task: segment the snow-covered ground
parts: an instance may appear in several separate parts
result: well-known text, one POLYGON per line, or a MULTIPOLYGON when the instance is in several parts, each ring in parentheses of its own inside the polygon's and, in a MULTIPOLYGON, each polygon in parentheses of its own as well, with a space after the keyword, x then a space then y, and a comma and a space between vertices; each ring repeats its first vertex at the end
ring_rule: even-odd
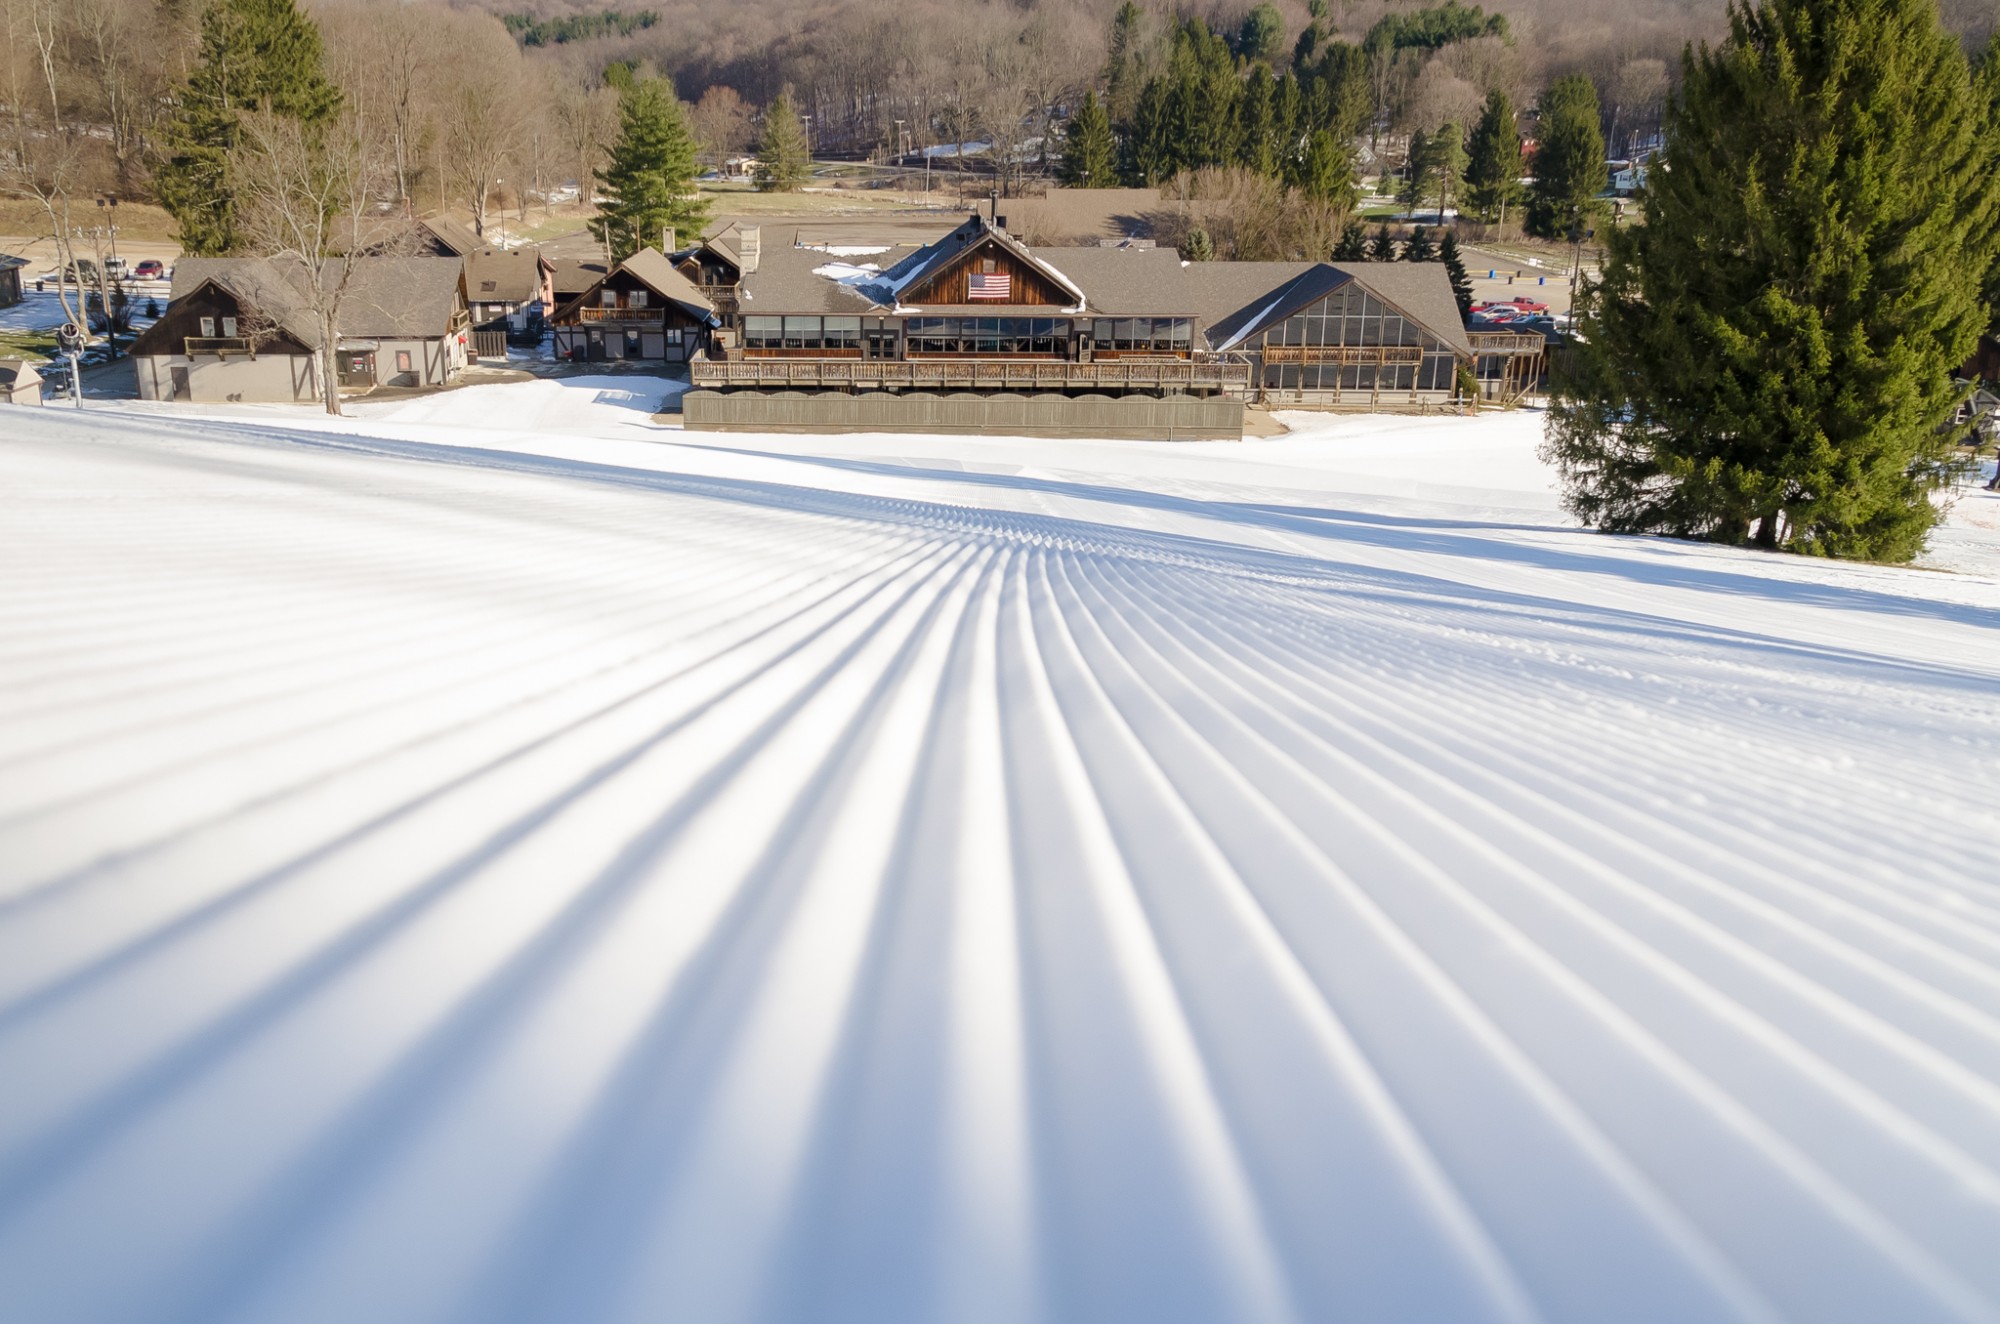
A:
POLYGON ((0 1321, 320 1321, 1912 1321, 2000 1319, 2000 520, 1986 497, 1961 502, 1940 554, 1966 574, 1826 564, 1570 530, 1533 455, 1536 418, 1298 420, 1294 436, 1235 445, 683 434, 653 425, 661 384, 615 377, 472 388, 321 419, 298 409, 8 411, 0 439, 0 1321))

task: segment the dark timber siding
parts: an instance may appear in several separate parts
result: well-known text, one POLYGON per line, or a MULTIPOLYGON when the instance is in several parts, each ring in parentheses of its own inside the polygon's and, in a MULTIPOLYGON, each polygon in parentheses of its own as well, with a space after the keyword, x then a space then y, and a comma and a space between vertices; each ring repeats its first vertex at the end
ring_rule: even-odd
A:
POLYGON ((979 300, 978 305, 999 308, 1014 305, 1053 307, 1068 306, 1074 298, 1050 282, 1037 270, 997 244, 988 243, 974 246, 929 279, 902 292, 901 303, 917 307, 973 304, 968 295, 968 275, 985 269, 984 263, 993 262, 996 273, 1012 276, 1011 296, 1006 302, 979 300))

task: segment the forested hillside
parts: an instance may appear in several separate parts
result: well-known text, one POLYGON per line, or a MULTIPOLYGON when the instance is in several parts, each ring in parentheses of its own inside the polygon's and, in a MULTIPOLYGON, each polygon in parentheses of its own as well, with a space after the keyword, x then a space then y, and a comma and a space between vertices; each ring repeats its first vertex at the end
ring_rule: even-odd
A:
MULTIPOLYGON (((986 3, 981 0, 856 0, 807 6, 792 0, 746 0, 721 6, 686 0, 655 0, 640 7, 659 16, 646 30, 568 43, 550 54, 568 61, 643 61, 672 77, 682 97, 693 104, 711 87, 723 86, 752 105, 766 105, 788 84, 801 110, 813 116, 815 148, 864 150, 895 141, 897 118, 920 135, 934 121, 938 135, 978 132, 980 120, 1017 112, 1027 118, 1091 82, 1104 70, 1104 42, 1120 0, 1030 0, 1026 3, 986 3)), ((1686 43, 1723 35, 1725 0, 1500 0, 1485 10, 1504 21, 1504 34, 1479 30, 1441 32, 1417 15, 1440 8, 1428 0, 1330 0, 1319 23, 1322 36, 1360 44, 1381 25, 1401 27, 1405 43, 1375 71, 1385 109, 1397 120, 1472 86, 1481 95, 1499 85, 1518 103, 1531 103, 1548 80, 1568 72, 1586 73, 1604 97, 1608 115, 1653 120, 1686 43)), ((1201 17, 1217 31, 1238 33, 1256 8, 1274 11, 1279 26, 1270 55, 1281 69, 1314 19, 1306 0, 1238 0, 1202 7, 1150 6, 1145 58, 1164 59, 1166 35, 1177 15, 1201 17)), ((466 0, 472 5, 547 19, 602 14, 605 0, 466 0)), ((1996 21, 1993 0, 1942 0, 1945 22, 1973 43, 1982 42, 1996 21)))

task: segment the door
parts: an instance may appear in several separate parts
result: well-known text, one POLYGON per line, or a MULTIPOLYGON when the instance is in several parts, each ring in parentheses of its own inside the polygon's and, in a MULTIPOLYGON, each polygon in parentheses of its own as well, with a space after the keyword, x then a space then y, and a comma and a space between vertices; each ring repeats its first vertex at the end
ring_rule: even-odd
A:
POLYGON ((340 381, 341 386, 357 386, 372 387, 376 381, 374 350, 341 350, 337 356, 340 381))
POLYGON ((170 390, 169 401, 187 401, 191 399, 190 376, 188 367, 174 365, 170 370, 170 390))

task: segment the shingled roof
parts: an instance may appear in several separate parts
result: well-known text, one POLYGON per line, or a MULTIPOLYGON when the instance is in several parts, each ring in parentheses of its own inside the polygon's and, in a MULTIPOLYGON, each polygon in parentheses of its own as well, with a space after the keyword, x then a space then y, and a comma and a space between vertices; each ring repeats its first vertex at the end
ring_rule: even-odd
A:
MULTIPOLYGON (((424 257, 358 257, 339 308, 338 329, 342 338, 423 339, 447 335, 457 306, 463 264, 456 258, 424 257)), ((178 300, 211 281, 276 324, 279 329, 308 348, 317 348, 320 342, 317 322, 311 313, 305 265, 294 259, 187 257, 176 262, 169 299, 178 300)), ((340 258, 328 261, 329 271, 337 271, 340 258)), ((146 352, 136 343, 135 352, 146 352)))
POLYGON ((621 271, 631 275, 662 299, 677 305, 697 320, 717 321, 713 303, 690 281, 675 268, 671 260, 658 250, 649 247, 632 254, 582 292, 563 302, 557 313, 558 321, 578 305, 591 298, 611 275, 621 271))
POLYGON ((540 298, 542 290, 542 260, 537 250, 527 248, 511 250, 483 248, 465 257, 465 272, 468 298, 474 302, 499 303, 527 303, 540 298))
POLYGON ((419 230, 428 233, 437 246, 445 250, 449 255, 464 258, 486 246, 485 241, 471 227, 445 216, 418 219, 416 223, 419 230))
POLYGON ((1462 355, 1472 353, 1445 268, 1442 263, 1374 262, 1350 263, 1212 263, 1191 263, 1186 269, 1198 317, 1204 323, 1211 348, 1222 349, 1237 345, 1353 281, 1462 355))

